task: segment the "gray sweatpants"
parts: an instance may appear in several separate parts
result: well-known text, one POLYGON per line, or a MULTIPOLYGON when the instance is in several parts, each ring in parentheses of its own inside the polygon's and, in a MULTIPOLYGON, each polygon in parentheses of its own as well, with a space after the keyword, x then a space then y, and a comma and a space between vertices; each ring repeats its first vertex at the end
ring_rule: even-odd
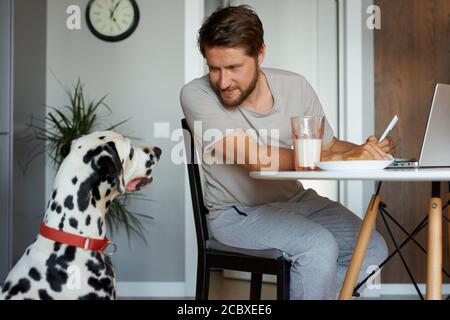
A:
MULTIPOLYGON (((346 271, 350 262, 361 224, 361 219, 339 203, 318 195, 314 190, 308 189, 286 202, 270 203, 255 207, 235 206, 241 213, 232 208, 223 210, 214 218, 209 220, 211 235, 216 239, 226 245, 250 249, 262 249, 275 248, 283 251, 292 261, 290 289, 291 299, 335 299, 342 285, 346 271)), ((368 247, 365 259, 361 269, 359 281, 366 277, 369 266, 377 266, 387 257, 387 247, 383 238, 378 232, 374 231, 368 247)))

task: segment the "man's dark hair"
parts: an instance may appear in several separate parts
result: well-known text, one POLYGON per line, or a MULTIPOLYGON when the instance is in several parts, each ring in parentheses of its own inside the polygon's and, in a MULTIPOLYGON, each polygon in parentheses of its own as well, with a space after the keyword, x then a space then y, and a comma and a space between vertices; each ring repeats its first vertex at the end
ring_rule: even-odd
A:
POLYGON ((239 6, 231 6, 220 8, 210 15, 203 23, 199 31, 198 44, 203 57, 205 57, 205 48, 221 46, 226 47, 238 47, 243 48, 248 56, 257 57, 264 43, 264 32, 262 24, 254 9, 246 5, 239 6))

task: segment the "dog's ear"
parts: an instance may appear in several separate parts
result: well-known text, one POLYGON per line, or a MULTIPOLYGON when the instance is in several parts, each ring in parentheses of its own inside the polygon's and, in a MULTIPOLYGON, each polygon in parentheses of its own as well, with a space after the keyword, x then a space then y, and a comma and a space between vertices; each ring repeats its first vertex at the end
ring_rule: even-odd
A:
POLYGON ((110 182, 114 182, 117 186, 118 192, 123 193, 125 189, 123 178, 123 170, 122 163, 120 159, 119 155, 114 142, 109 142, 102 146, 105 152, 106 150, 107 154, 106 156, 103 152, 96 160, 95 163, 95 171, 104 179, 110 182))
POLYGON ((72 141, 68 142, 67 142, 60 147, 60 152, 62 156, 63 159, 66 158, 69 153, 70 153, 72 141))

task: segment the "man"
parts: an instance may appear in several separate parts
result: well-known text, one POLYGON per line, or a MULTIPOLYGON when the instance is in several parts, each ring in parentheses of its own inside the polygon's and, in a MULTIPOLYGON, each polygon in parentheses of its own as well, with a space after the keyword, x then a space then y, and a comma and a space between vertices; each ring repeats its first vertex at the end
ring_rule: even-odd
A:
MULTIPOLYGON (((301 115, 325 115, 314 91, 304 77, 287 71, 260 68, 265 52, 262 24, 255 12, 246 6, 220 8, 204 22, 199 32, 198 44, 209 68, 209 74, 188 84, 182 89, 180 100, 185 116, 205 159, 203 163, 206 205, 210 211, 208 220, 212 236, 222 243, 232 246, 253 249, 277 248, 285 252, 291 259, 291 299, 334 299, 342 283, 350 261, 361 223, 359 218, 340 204, 320 196, 312 189, 304 190, 301 183, 257 180, 249 178, 249 170, 294 170, 294 160, 290 124, 290 117, 301 115)), ((378 143, 376 137, 370 137, 366 143, 360 146, 336 139, 329 124, 325 121, 322 160, 387 159, 387 153, 395 153, 395 143, 389 138, 378 143)), ((368 267, 382 262, 388 253, 385 242, 380 233, 374 232, 369 244, 360 279, 365 276, 368 267)))

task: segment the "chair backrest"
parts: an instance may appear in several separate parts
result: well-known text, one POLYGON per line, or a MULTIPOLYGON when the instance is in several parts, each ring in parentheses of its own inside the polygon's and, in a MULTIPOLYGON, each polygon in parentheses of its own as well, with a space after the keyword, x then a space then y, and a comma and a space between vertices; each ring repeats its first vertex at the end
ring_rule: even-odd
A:
POLYGON ((181 123, 182 125, 184 140, 189 180, 193 208, 194 220, 196 232, 198 248, 199 252, 206 250, 206 242, 209 238, 206 216, 208 214, 208 210, 204 204, 199 167, 197 163, 197 154, 192 133, 185 119, 182 119, 181 123))

